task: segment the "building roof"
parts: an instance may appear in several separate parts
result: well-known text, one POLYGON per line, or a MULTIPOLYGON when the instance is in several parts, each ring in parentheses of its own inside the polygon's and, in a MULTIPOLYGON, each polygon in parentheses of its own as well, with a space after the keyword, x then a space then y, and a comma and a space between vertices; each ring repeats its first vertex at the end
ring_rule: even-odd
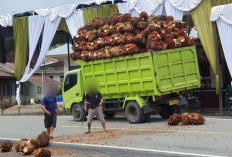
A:
MULTIPOLYGON (((42 77, 37 75, 32 75, 34 76, 30 77, 28 81, 41 87, 42 87, 42 77)), ((61 83, 57 81, 50 78, 51 77, 46 76, 45 78, 44 76, 44 85, 47 84, 48 84, 52 85, 57 86, 61 85, 61 83)))
POLYGON ((14 77, 12 74, 2 71, 0 71, 0 77, 14 77))
MULTIPOLYGON (((0 77, 14 77, 14 65, 13 63, 9 63, 1 64, 0 62, 0 67, 1 67, 5 70, 1 70, 0 68, 0 77)), ((41 87, 42 87, 42 76, 40 75, 34 75, 30 77, 28 81, 41 87)), ((44 78, 44 83, 48 83, 53 85, 56 86, 60 85, 61 83, 58 81, 54 80, 47 76, 45 77, 44 78)))
POLYGON ((4 68, 5 70, 3 71, 8 72, 13 74, 14 72, 14 63, 8 63, 8 62, 4 64, 0 63, 0 67, 4 68))
MULTIPOLYGON (((47 57, 52 57, 67 56, 68 55, 67 44, 65 44, 61 46, 51 50, 47 52, 47 57)), ((73 45, 69 44, 70 54, 72 51, 72 46, 73 45)))

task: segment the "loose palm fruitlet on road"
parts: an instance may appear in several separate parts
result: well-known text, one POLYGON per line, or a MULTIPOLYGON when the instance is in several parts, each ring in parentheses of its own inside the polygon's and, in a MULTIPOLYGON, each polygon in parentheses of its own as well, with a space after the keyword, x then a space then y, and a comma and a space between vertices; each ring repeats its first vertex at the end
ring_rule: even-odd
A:
POLYGON ((181 121, 182 123, 182 118, 180 114, 174 114, 169 118, 168 123, 170 125, 176 125, 180 123, 181 121))
POLYGON ((83 27, 79 28, 77 35, 73 37, 74 43, 72 48, 74 52, 70 55, 73 60, 83 60, 87 61, 94 60, 104 59, 121 56, 137 54, 138 53, 146 52, 150 49, 157 51, 168 49, 172 49, 180 47, 189 46, 194 44, 194 38, 190 36, 187 36, 187 30, 184 26, 184 22, 178 20, 174 20, 172 16, 153 16, 155 15, 148 16, 146 12, 142 12, 138 17, 132 17, 130 13, 125 14, 115 13, 111 16, 104 18, 96 17, 88 24, 83 27))
POLYGON ((0 147, 1 151, 4 152, 10 152, 13 146, 13 144, 10 140, 6 140, 4 141, 3 141, 0 147))
POLYGON ((168 123, 170 125, 176 125, 180 123, 183 125, 203 125, 205 121, 204 117, 200 114, 196 113, 183 113, 182 115, 178 114, 174 114, 169 118, 168 123))

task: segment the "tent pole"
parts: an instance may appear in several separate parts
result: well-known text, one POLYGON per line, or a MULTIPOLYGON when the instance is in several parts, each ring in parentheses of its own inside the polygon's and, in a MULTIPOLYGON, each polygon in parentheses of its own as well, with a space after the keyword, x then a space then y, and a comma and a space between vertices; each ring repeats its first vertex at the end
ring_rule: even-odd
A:
POLYGON ((223 116, 223 108, 222 95, 221 84, 220 77, 223 77, 221 76, 219 70, 220 72, 220 61, 219 48, 219 44, 218 35, 216 23, 213 24, 214 28, 215 38, 215 42, 216 48, 215 46, 216 52, 216 60, 218 67, 217 65, 217 69, 219 80, 219 112, 220 116, 223 116))
POLYGON ((69 43, 69 34, 67 34, 67 44, 68 58, 68 71, 70 71, 70 56, 69 58, 70 54, 69 43))
POLYGON ((43 69, 41 69, 42 71, 42 86, 41 90, 42 89, 41 93, 42 95, 42 99, 44 95, 44 88, 43 90, 44 84, 43 71, 43 69))

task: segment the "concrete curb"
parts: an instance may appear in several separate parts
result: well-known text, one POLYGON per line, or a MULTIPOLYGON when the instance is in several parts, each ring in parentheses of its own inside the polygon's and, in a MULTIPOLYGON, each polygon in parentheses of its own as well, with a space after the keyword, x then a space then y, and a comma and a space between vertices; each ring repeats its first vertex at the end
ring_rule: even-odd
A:
MULTIPOLYGON (((224 156, 219 156, 203 154, 188 153, 182 152, 167 151, 161 150, 156 150, 139 148, 125 147, 110 146, 102 145, 87 144, 73 143, 56 142, 52 142, 49 147, 50 148, 61 148, 66 150, 75 152, 80 151, 94 152, 98 152, 106 154, 113 157, 120 156, 129 157, 134 156, 143 157, 141 156, 152 157, 156 156, 163 157, 184 157, 188 156, 193 157, 222 157, 224 156)), ((19 139, 8 139, 9 140, 10 140, 15 144, 19 139)), ((2 139, 4 138, 0 139, 0 143, 1 143, 8 138, 2 139)))

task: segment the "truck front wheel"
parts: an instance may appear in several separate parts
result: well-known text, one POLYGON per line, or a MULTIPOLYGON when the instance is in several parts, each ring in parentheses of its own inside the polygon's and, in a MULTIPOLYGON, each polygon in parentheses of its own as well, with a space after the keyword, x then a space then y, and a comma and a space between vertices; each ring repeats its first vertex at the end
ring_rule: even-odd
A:
POLYGON ((86 115, 85 114, 81 105, 79 104, 74 104, 74 106, 72 108, 72 114, 75 121, 80 122, 84 120, 86 115))
POLYGON ((126 116, 128 121, 133 124, 140 123, 144 121, 145 117, 145 115, 142 108, 141 109, 135 101, 131 101, 127 103, 125 110, 126 116))

